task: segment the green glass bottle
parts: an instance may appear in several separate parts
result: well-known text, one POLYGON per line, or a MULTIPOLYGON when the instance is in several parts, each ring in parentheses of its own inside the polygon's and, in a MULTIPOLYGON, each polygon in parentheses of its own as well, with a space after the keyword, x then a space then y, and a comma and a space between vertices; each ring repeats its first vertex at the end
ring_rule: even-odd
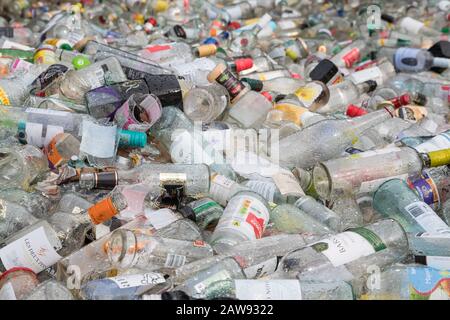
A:
POLYGON ((402 226, 406 232, 415 234, 424 232, 432 234, 450 234, 450 227, 421 199, 416 190, 411 189, 406 182, 400 179, 392 179, 382 184, 375 193, 373 199, 373 206, 379 213, 387 217, 397 220, 402 226))

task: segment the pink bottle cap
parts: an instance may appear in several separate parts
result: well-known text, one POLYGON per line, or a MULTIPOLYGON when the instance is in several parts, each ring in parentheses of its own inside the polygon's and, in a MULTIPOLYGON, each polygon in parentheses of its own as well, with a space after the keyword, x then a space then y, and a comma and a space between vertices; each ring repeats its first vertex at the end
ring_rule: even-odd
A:
POLYGON ((249 69, 253 67, 253 59, 249 58, 240 58, 242 59, 237 59, 235 60, 236 70, 238 72, 249 69))

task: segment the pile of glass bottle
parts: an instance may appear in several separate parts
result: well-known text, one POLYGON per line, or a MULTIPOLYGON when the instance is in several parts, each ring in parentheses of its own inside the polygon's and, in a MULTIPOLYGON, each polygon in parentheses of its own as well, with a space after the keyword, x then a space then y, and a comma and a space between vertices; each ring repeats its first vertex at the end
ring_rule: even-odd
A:
POLYGON ((59 5, 41 1, 2 1, 0 33, 0 299, 369 299, 449 299, 450 295, 450 111, 450 1, 321 1, 295 0, 201 1, 129 0, 72 2, 59 5))

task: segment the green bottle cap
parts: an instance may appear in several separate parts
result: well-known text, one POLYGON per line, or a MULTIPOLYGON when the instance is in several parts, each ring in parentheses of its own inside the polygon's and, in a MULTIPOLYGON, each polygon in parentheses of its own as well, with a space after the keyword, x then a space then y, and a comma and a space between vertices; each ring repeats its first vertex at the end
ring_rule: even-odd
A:
POLYGON ((58 48, 69 51, 73 51, 73 49, 69 44, 65 43, 63 44, 58 48))
POLYGON ((145 132, 132 131, 128 130, 120 130, 119 134, 120 134, 119 146, 121 147, 142 148, 147 144, 147 136, 145 132))
POLYGON ((75 70, 79 70, 84 68, 90 65, 91 63, 88 58, 87 58, 83 56, 77 56, 73 58, 72 63, 75 69, 75 70))
POLYGON ((449 34, 450 33, 450 29, 447 25, 447 27, 443 27, 441 30, 441 32, 445 34, 449 34))

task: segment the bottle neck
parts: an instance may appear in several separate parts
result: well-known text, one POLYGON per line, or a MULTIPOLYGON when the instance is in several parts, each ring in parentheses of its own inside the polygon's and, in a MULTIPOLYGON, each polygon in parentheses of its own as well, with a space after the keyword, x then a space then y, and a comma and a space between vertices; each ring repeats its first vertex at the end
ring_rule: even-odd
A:
POLYGON ((380 110, 363 115, 359 117, 353 118, 350 120, 344 120, 352 125, 343 131, 349 131, 354 134, 358 135, 367 130, 393 117, 394 108, 388 106, 380 110))
POLYGON ((448 165, 450 164, 450 149, 442 149, 444 150, 432 151, 434 152, 421 153, 419 154, 424 166, 428 168, 434 167, 438 167, 448 165))
POLYGON ((432 61, 432 65, 435 67, 446 68, 450 68, 450 59, 445 58, 435 57, 432 61))

